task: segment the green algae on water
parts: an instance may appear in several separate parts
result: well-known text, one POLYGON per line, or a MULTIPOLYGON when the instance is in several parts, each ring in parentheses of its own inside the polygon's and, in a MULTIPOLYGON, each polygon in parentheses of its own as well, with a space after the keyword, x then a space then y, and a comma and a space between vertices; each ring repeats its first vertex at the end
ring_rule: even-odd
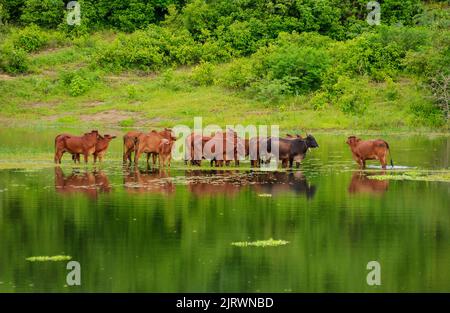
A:
POLYGON ((58 255, 54 256, 34 256, 26 258, 27 261, 34 262, 41 262, 54 261, 52 262, 61 261, 67 261, 72 259, 72 257, 71 256, 61 255, 58 255))
POLYGON ((450 171, 425 172, 413 171, 407 171, 400 174, 373 175, 367 177, 371 179, 378 180, 400 180, 419 181, 442 182, 450 182, 450 171))
POLYGON ((234 242, 230 244, 237 247, 247 247, 251 246, 258 247, 273 247, 285 245, 289 243, 289 241, 281 240, 275 240, 271 238, 268 240, 260 240, 252 242, 234 242))

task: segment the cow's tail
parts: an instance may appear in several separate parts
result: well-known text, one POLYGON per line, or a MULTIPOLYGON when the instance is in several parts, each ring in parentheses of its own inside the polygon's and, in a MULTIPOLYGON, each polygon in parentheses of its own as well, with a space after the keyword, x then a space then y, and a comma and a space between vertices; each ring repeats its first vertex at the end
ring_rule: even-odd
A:
POLYGON ((392 156, 389 145, 386 141, 384 141, 389 152, 390 159, 390 163, 392 168, 394 167, 394 165, 393 161, 392 156))

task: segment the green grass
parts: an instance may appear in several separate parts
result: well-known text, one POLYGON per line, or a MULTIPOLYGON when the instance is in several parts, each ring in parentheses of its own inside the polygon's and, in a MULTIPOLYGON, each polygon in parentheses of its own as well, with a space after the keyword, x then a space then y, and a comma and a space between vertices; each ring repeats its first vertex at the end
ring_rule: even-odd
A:
MULTIPOLYGON (((31 54, 31 70, 29 74, 14 76, 0 75, 0 120, 4 124, 25 125, 34 124, 50 126, 60 125, 77 125, 81 127, 95 125, 113 127, 134 127, 141 128, 174 126, 178 124, 193 125, 193 117, 202 116, 204 125, 217 124, 221 126, 235 124, 278 124, 282 130, 342 130, 349 129, 358 130, 427 131, 440 132, 447 131, 448 125, 438 128, 430 123, 425 116, 418 115, 411 108, 413 104, 427 106, 431 105, 429 95, 420 88, 419 83, 414 77, 403 77, 397 81, 386 83, 374 83, 363 79, 359 87, 364 89, 368 104, 365 113, 360 115, 345 114, 336 105, 330 104, 319 110, 315 110, 313 105, 314 94, 299 96, 285 96, 277 104, 259 100, 247 93, 228 89, 217 83, 207 86, 198 86, 192 79, 192 68, 183 67, 161 73, 145 74, 138 72, 108 73, 92 66, 92 58, 96 50, 104 43, 110 41, 116 34, 109 32, 95 34, 90 38, 73 42, 68 46, 54 48, 31 54), (63 82, 70 73, 78 73, 79 79, 75 82, 63 82)), ((215 74, 219 77, 228 64, 215 66, 215 74)))

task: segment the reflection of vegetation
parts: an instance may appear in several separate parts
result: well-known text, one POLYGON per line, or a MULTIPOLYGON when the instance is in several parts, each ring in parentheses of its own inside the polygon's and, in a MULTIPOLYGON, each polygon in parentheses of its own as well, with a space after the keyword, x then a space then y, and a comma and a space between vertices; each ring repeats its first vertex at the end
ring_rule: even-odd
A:
POLYGON ((26 258, 27 261, 34 262, 57 261, 67 261, 72 259, 72 257, 71 256, 61 255, 57 255, 55 256, 35 256, 26 258))
POLYGON ((232 244, 233 246, 242 247, 247 247, 251 246, 258 247, 273 247, 285 245, 289 243, 288 241, 282 240, 275 240, 271 238, 268 240, 260 240, 252 242, 233 242, 232 244))
POLYGON ((368 178, 378 180, 401 180, 424 181, 448 182, 450 182, 450 171, 429 172, 417 171, 407 171, 400 174, 395 174, 377 175, 367 176, 368 178))

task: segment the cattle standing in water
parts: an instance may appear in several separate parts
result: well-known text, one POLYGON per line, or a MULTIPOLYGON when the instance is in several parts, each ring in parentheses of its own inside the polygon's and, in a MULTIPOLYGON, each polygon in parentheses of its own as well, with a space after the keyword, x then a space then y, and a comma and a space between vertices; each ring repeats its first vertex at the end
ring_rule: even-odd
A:
POLYGON ((168 167, 170 167, 171 163, 172 152, 173 140, 168 140, 164 138, 165 139, 162 139, 159 145, 158 153, 159 157, 159 163, 160 167, 165 167, 165 166, 167 162, 168 167))
POLYGON ((134 151, 135 151, 136 147, 137 138, 144 133, 137 131, 130 131, 123 136, 123 163, 126 164, 128 159, 130 165, 132 161, 131 156, 134 151))
POLYGON ((289 161, 289 167, 292 168, 294 160, 301 160, 305 157, 307 150, 311 148, 315 148, 320 147, 312 135, 307 135, 306 139, 292 139, 274 138, 270 138, 267 142, 267 148, 270 153, 274 145, 278 145, 278 159, 282 161, 282 166, 287 167, 289 161))
POLYGON ((94 130, 89 133, 86 133, 82 136, 75 136, 67 134, 58 135, 55 139, 55 158, 54 156, 55 163, 61 163, 61 159, 64 153, 67 152, 71 153, 72 155, 77 154, 83 154, 85 162, 86 164, 88 161, 88 155, 95 153, 95 148, 99 135, 97 130, 94 130))
MULTIPOLYGON (((295 136, 288 134, 286 134, 286 139, 303 139, 303 137, 301 135, 297 134, 295 136)), ((299 168, 301 163, 301 160, 296 160, 295 165, 296 163, 296 168, 299 168)))
MULTIPOLYGON (((97 157, 101 163, 103 161, 102 160, 107 151, 109 144, 112 139, 116 138, 116 136, 112 136, 108 134, 106 134, 103 136, 99 135, 99 137, 95 146, 95 152, 93 153, 94 159, 94 163, 96 163, 97 159, 97 157)), ((77 160, 79 164, 80 162, 80 154, 73 154, 72 157, 75 163, 77 160)))
POLYGON ((265 163, 270 163, 270 155, 266 154, 267 150, 267 143, 269 139, 268 137, 253 137, 248 140, 248 148, 246 145, 246 154, 249 155, 251 167, 259 167, 263 158, 265 159, 265 163))
POLYGON ((166 128, 163 131, 157 132, 154 130, 147 134, 143 134, 138 137, 135 144, 136 148, 135 149, 135 154, 134 161, 135 165, 138 165, 138 161, 142 153, 147 153, 147 166, 149 163, 149 158, 151 154, 154 167, 156 163, 156 157, 158 156, 159 152, 160 145, 163 139, 171 141, 177 140, 173 135, 171 130, 166 128))
MULTIPOLYGON (((354 136, 349 136, 346 142, 350 146, 351 152, 352 150, 353 159, 357 162, 361 169, 364 169, 366 166, 366 160, 379 160, 381 164, 383 169, 386 169, 387 161, 387 153, 390 152, 389 146, 387 142, 383 140, 379 139, 375 140, 362 140, 354 136)), ((394 166, 391 156, 390 162, 392 167, 394 166)))
POLYGON ((201 161, 203 158, 203 149, 205 145, 212 137, 208 136, 203 136, 199 134, 192 133, 185 139, 185 157, 184 162, 186 166, 189 161, 191 165, 201 166, 201 161))

